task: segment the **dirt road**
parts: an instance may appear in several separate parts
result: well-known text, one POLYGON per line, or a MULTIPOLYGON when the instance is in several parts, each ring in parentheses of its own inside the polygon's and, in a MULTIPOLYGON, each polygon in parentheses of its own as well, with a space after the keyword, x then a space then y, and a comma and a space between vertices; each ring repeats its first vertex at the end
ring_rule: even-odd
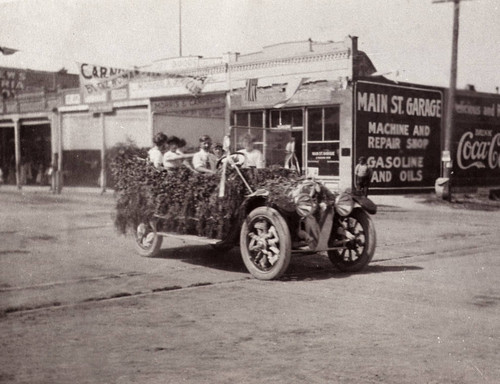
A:
POLYGON ((364 273, 350 275, 337 272, 323 256, 294 258, 287 274, 280 281, 266 282, 254 280, 245 270, 237 249, 222 254, 205 246, 170 240, 158 258, 146 259, 135 255, 130 240, 116 233, 112 224, 113 196, 65 191, 61 196, 39 191, 0 191, 0 383, 350 383, 500 383, 499 353, 500 349, 500 262, 497 254, 500 244, 500 210, 486 211, 426 202, 426 196, 409 199, 402 197, 373 197, 381 206, 374 218, 379 242, 374 260, 364 273))

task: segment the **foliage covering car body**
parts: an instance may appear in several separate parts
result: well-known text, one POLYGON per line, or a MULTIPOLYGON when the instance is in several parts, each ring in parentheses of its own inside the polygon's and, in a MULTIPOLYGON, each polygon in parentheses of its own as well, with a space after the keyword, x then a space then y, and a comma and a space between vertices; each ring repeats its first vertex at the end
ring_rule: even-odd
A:
POLYGON ((146 256, 154 255, 160 250, 162 237, 168 234, 194 235, 207 238, 220 240, 219 247, 230 247, 239 243, 243 260, 251 274, 260 279, 276 279, 285 272, 293 252, 310 252, 326 251, 333 263, 342 270, 351 271, 359 270, 369 263, 375 250, 375 233, 372 222, 363 207, 371 209, 369 200, 344 194, 334 194, 320 183, 300 176, 290 170, 282 168, 242 169, 230 166, 216 174, 196 173, 186 167, 170 170, 159 170, 138 155, 138 151, 122 150, 114 159, 111 165, 117 198, 116 226, 123 234, 129 230, 134 234, 139 253, 146 256))

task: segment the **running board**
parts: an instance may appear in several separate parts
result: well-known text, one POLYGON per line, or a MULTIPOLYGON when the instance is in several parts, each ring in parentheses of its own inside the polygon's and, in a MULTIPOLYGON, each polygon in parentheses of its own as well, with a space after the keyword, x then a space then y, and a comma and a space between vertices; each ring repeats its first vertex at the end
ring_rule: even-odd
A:
POLYGON ((292 254, 303 253, 307 253, 311 254, 323 252, 327 251, 338 250, 342 250, 346 248, 344 247, 329 247, 331 248, 321 249, 313 249, 315 250, 307 249, 300 249, 292 250, 291 252, 292 254))
POLYGON ((182 240, 188 242, 198 242, 204 244, 216 244, 222 241, 219 239, 213 239, 211 238, 194 235, 186 235, 167 232, 157 232, 158 237, 159 236, 166 237, 171 237, 182 240))

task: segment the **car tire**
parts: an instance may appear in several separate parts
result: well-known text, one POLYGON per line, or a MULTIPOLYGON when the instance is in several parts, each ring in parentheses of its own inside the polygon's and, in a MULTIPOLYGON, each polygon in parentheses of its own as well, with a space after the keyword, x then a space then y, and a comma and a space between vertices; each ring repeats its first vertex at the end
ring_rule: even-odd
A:
MULTIPOLYGON (((345 249, 341 250, 334 250, 328 251, 328 255, 331 262, 342 272, 358 272, 367 266, 374 256, 376 245, 376 234, 373 222, 367 213, 360 209, 356 209, 348 216, 341 219, 342 230, 348 234, 350 239, 347 243, 345 249)), ((337 241, 345 239, 345 237, 339 237, 338 228, 333 227, 332 234, 330 240, 331 245, 337 241)))
POLYGON ((240 234, 240 249, 243 261, 248 271, 256 278, 260 280, 270 280, 277 279, 283 275, 287 269, 291 259, 291 238, 289 229, 285 220, 278 211, 273 208, 267 207, 259 207, 252 210, 243 223, 240 234), (266 238, 257 234, 262 226, 267 226, 267 232, 272 235, 266 238))
POLYGON ((136 251, 140 256, 147 257, 152 257, 156 256, 159 252, 163 241, 163 237, 158 235, 154 223, 147 223, 141 222, 135 229, 133 235, 135 242, 135 247, 136 251))

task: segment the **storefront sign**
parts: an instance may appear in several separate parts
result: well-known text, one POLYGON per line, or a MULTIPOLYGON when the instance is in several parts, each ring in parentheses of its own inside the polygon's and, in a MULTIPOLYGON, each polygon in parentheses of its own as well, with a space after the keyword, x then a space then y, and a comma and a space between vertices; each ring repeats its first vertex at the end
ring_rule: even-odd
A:
POLYGON ((25 90, 26 86, 27 73, 23 70, 13 69, 6 69, 0 68, 0 93, 3 99, 13 98, 19 93, 25 90))
POLYGON ((195 95, 199 94, 202 90, 206 82, 207 78, 198 76, 184 75, 173 73, 148 72, 148 71, 125 69, 94 65, 86 63, 79 64, 80 71, 79 75, 80 83, 80 90, 86 101, 90 95, 105 93, 115 90, 126 88, 132 83, 141 84, 141 88, 155 87, 160 79, 164 88, 179 86, 183 87, 191 93, 195 95))
POLYGON ((311 176, 339 176, 339 142, 332 143, 324 142, 322 143, 309 143, 307 147, 308 148, 307 159, 308 174, 311 176))
POLYGON ((455 122, 454 143, 455 161, 453 182, 457 185, 480 186, 492 185, 500 183, 500 97, 489 95, 476 95, 472 96, 466 95, 457 95, 455 106, 455 122))
POLYGON ((99 66, 86 63, 79 63, 79 67, 80 71, 79 75, 81 92, 85 97, 96 93, 100 93, 126 86, 131 81, 129 77, 132 71, 125 69, 103 66, 99 66))
POLYGON ((442 92, 432 90, 359 81, 356 85, 355 96, 355 117, 356 121, 355 136, 356 160, 361 156, 365 157, 373 170, 372 183, 372 188, 385 188, 390 189, 428 187, 433 186, 440 173, 440 134, 442 114, 442 92))
POLYGON ((77 105, 81 103, 81 95, 78 93, 74 93, 72 94, 66 94, 64 97, 64 101, 65 105, 77 105))
POLYGON ((105 103, 103 104, 91 104, 89 107, 89 112, 92 113, 108 113, 113 111, 113 107, 111 103, 105 103))
POLYGON ((128 99, 128 88, 121 88, 123 89, 119 89, 111 90, 110 95, 111 100, 124 100, 128 99))
POLYGON ((199 109, 207 109, 221 107, 225 107, 225 95, 222 94, 218 95, 204 95, 196 98, 192 97, 179 97, 152 101, 151 106, 152 112, 157 113, 169 113, 188 110, 199 109))

